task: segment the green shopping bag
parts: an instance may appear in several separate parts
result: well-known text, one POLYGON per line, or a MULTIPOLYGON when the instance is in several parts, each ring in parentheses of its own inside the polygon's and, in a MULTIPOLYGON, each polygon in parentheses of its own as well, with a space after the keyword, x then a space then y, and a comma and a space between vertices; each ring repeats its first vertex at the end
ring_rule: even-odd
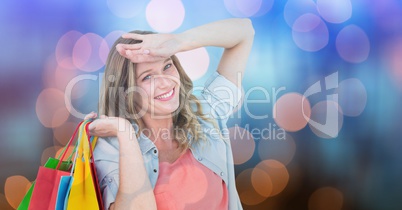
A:
MULTIPOLYGON (((75 136, 78 129, 81 124, 81 122, 77 127, 73 135, 69 141, 69 143, 64 147, 62 152, 61 152, 57 158, 54 158, 50 157, 47 161, 44 166, 46 168, 52 169, 56 169, 57 165, 59 164, 59 160, 62 155, 67 150, 75 136)), ((35 186, 35 182, 34 181, 30 188, 25 195, 23 199, 17 209, 18 210, 28 210, 34 187, 35 186)), ((59 170, 69 172, 72 164, 71 160, 77 145, 76 143, 74 150, 65 162, 63 160, 59 167, 59 170)))

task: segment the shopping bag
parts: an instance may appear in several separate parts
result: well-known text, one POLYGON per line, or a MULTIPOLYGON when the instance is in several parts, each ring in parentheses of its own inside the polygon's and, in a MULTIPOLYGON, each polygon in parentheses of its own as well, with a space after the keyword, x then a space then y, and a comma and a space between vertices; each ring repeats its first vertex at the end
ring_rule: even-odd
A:
POLYGON ((97 194, 98 184, 95 177, 93 176, 94 172, 94 166, 91 167, 91 164, 94 164, 93 161, 92 147, 88 133, 89 122, 81 125, 80 129, 81 139, 79 140, 79 144, 77 148, 77 157, 75 160, 73 168, 73 180, 70 192, 68 196, 67 206, 67 210, 86 209, 96 210, 97 209, 103 209, 102 201, 97 194))
MULTIPOLYGON (((67 163, 62 164, 63 162, 56 159, 49 159, 50 161, 49 165, 54 166, 56 161, 57 163, 56 167, 51 168, 47 168, 46 166, 40 166, 35 183, 29 203, 28 210, 36 210, 40 209, 43 210, 48 209, 54 210, 57 196, 57 192, 60 185, 60 181, 62 176, 66 176, 70 175, 69 168, 71 160, 71 154, 67 162, 67 163)), ((63 150, 60 160, 63 160, 75 137, 78 129, 82 123, 80 123, 77 127, 72 137, 69 142, 63 150)))
MULTIPOLYGON (((79 152, 75 152, 75 155, 73 165, 69 176, 62 176, 60 179, 59 187, 57 192, 55 208, 57 210, 63 210, 67 209, 67 205, 69 194, 73 180, 73 174, 77 157, 79 152)), ((80 127, 77 141, 77 145, 81 146, 82 134, 82 128, 80 127)), ((84 124, 85 124, 89 121, 85 121, 84 124)))
MULTIPOLYGON (((93 155, 93 148, 95 147, 98 137, 91 137, 90 144, 91 142, 90 152, 91 156, 91 160, 90 164, 95 188, 98 201, 98 205, 100 210, 104 210, 103 200, 98 180, 98 176, 97 176, 95 163, 93 155)), ((87 129, 87 133, 89 133, 88 131, 87 129)))
MULTIPOLYGON (((35 185, 35 181, 34 181, 22 200, 17 209, 18 210, 26 210, 28 209, 34 187, 35 185)), ((60 160, 50 157, 44 165, 44 167, 54 169, 56 168, 60 160)), ((68 171, 70 168, 72 164, 72 161, 70 160, 66 161, 62 161, 59 170, 66 171, 68 171)))
POLYGON ((70 191, 73 180, 73 178, 70 174, 70 176, 62 176, 60 180, 59 186, 57 194, 56 204, 55 209, 58 210, 64 210, 66 209, 66 205, 68 198, 68 194, 70 191))

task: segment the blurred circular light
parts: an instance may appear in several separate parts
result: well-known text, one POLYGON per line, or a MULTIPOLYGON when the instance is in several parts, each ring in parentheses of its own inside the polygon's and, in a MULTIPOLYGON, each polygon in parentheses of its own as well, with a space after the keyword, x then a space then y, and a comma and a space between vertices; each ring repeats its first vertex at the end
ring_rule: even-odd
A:
MULTIPOLYGON (((64 151, 65 152, 66 152, 65 156, 64 156, 63 160, 67 160, 72 153, 73 153, 75 146, 69 146, 67 151, 64 151)), ((64 147, 57 147, 58 149, 55 155, 55 157, 59 157, 59 155, 61 159, 63 154, 63 151, 64 147)), ((72 158, 74 158, 73 155, 72 158)), ((73 143, 74 145, 74 142, 73 143)))
POLYGON ((210 60, 207 50, 203 47, 184 52, 181 52, 176 54, 177 56, 180 61, 180 63, 185 70, 188 75, 193 81, 198 79, 202 77, 207 71, 209 66, 210 60))
POLYGON ((349 25, 342 29, 338 34, 336 40, 336 48, 340 57, 346 61, 353 63, 361 63, 367 59, 370 51, 370 42, 365 32, 359 27, 355 25, 349 25))
POLYGON ((123 18, 130 18, 134 17, 138 15, 144 10, 145 6, 148 1, 146 0, 134 0, 136 1, 130 0, 107 0, 107 5, 111 12, 118 17, 123 18))
POLYGON ((183 22, 185 15, 185 9, 183 5, 181 0, 150 0, 146 8, 146 18, 149 25, 156 31, 163 33, 168 33, 172 32, 181 26, 183 22))
POLYGON ((307 98, 298 93, 287 93, 279 98, 274 105, 273 112, 274 119, 277 124, 282 128, 287 131, 295 132, 300 130, 306 126, 311 114, 311 109, 310 104, 307 98))
POLYGON ((272 184, 272 191, 270 195, 271 197, 276 195, 280 193, 284 190, 288 183, 289 179, 289 174, 285 166, 281 162, 274 160, 264 160, 257 164, 255 168, 257 168, 261 170, 266 172, 269 176, 271 180, 272 184))
POLYGON ((318 11, 323 18, 324 19, 328 22, 333 23, 341 23, 346 21, 351 18, 352 12, 352 5, 350 1, 351 0, 317 0, 317 7, 318 11))
POLYGON ((236 126, 229 128, 229 135, 231 143, 232 153, 233 151, 234 164, 238 165, 244 163, 249 160, 252 156, 254 152, 255 148, 255 142, 252 135, 245 129, 242 128, 237 126, 236 126))
POLYGON ((262 4, 262 0, 224 0, 224 3, 227 10, 230 13, 234 16, 239 17, 249 17, 257 13, 260 9, 262 4))
POLYGON ((102 42, 100 48, 99 55, 103 63, 106 63, 110 50, 112 50, 113 45, 116 41, 116 40, 122 36, 122 34, 127 33, 123 31, 113 31, 104 37, 104 42, 102 42))
POLYGON ((301 16, 308 13, 315 14, 317 14, 317 10, 315 2, 312 0, 288 0, 284 8, 284 18, 289 27, 293 27, 294 24, 297 19, 301 16))
POLYGON ((402 54, 402 37, 393 40, 389 40, 389 42, 385 48, 385 52, 383 53, 385 57, 385 60, 388 60, 391 68, 390 69, 391 73, 390 76, 394 81, 397 86, 402 90, 402 58, 401 60, 402 54))
POLYGON ((262 0, 262 2, 259 10, 255 15, 254 13, 253 17, 257 17, 262 16, 269 12, 271 10, 274 3, 274 0, 262 0))
POLYGON ((53 88, 43 89, 39 95, 36 102, 36 113, 40 121, 45 127, 52 128, 57 127, 63 124, 67 120, 69 116, 69 112, 66 107, 64 101, 64 93, 61 91, 53 88))
POLYGON ((299 17, 294 23, 292 29, 292 33, 293 39, 297 46, 304 51, 313 52, 320 50, 325 47, 328 43, 329 38, 329 34, 328 29, 326 25, 321 19, 321 18, 316 15, 308 13, 299 17))
POLYGON ((12 210, 16 208, 11 207, 6 198, 4 194, 0 193, 0 206, 2 210, 12 210))
POLYGON ((93 33, 87 33, 80 38, 75 44, 73 50, 73 62, 78 69, 89 72, 93 72, 98 70, 105 65, 105 60, 104 55, 108 53, 109 49, 104 39, 98 35, 93 33))
POLYGON ((124 33, 128 33, 127 32, 119 30, 115 31, 113 31, 109 33, 109 34, 104 37, 104 39, 106 42, 108 47, 111 48, 118 38, 120 38, 124 33))
MULTIPOLYGON (((68 69, 62 66, 58 65, 56 61, 54 56, 49 56, 49 57, 46 62, 43 73, 44 86, 47 88, 56 88, 64 92, 67 85, 72 79, 78 75, 78 70, 74 69, 68 69)), ((83 88, 81 83, 80 83, 76 85, 81 87, 81 89, 74 91, 73 98, 78 98, 76 97, 85 94, 85 90, 84 86, 83 88)))
POLYGON ((72 57, 73 55, 73 48, 76 42, 81 38, 82 34, 80 32, 72 30, 63 35, 59 40, 56 46, 55 54, 58 64, 63 67, 69 69, 74 69, 75 67, 73 63, 72 57))
POLYGON ((258 168, 254 168, 252 171, 251 177, 251 181, 254 188, 257 193, 264 197, 269 197, 272 192, 272 184, 270 176, 265 171, 258 168))
POLYGON ((312 131, 318 136, 322 138, 328 138, 328 139, 337 137, 342 127, 343 123, 343 112, 338 103, 334 101, 329 100, 327 101, 322 101, 316 104, 312 107, 311 114, 311 118, 309 122, 309 125, 312 131))
POLYGON ((5 196, 9 204, 16 210, 25 195, 26 191, 26 190, 31 184, 31 182, 23 176, 17 175, 13 176, 11 176, 6 179, 4 187, 5 196))
POLYGON ((58 146, 56 147, 54 146, 50 147, 49 147, 43 150, 45 151, 42 152, 41 159, 41 165, 44 165, 50 157, 55 158, 56 156, 56 152, 61 148, 58 146))
POLYGON ((359 80, 355 78, 349 78, 351 79, 347 79, 340 82, 337 90, 338 92, 338 103, 342 108, 343 115, 355 117, 361 114, 363 111, 366 105, 367 99, 367 93, 365 87, 360 80, 359 80))
POLYGON ((74 77, 78 76, 79 73, 78 72, 76 69, 68 70, 64 68, 61 66, 57 66, 55 70, 54 71, 54 77, 55 83, 57 88, 63 91, 65 90, 67 85, 74 77))
POLYGON ((332 187, 325 187, 318 189, 314 192, 312 194, 309 199, 308 204, 309 210, 341 210, 343 205, 343 194, 338 190, 332 187))
POLYGON ((56 140, 62 145, 66 145, 72 136, 77 125, 77 123, 71 122, 66 122, 61 125, 61 126, 54 128, 53 129, 53 133, 56 140))
POLYGON ((258 154, 261 160, 275 159, 275 160, 279 161, 285 165, 289 164, 293 158, 294 155, 296 150, 296 145, 293 139, 290 135, 291 134, 286 134, 286 135, 285 139, 281 140, 260 140, 258 146, 258 154))
MULTIPOLYGON (((242 203, 250 206, 259 204, 260 203, 264 201, 267 197, 265 196, 261 196, 255 189, 252 182, 252 174, 254 169, 247 169, 241 172, 240 172, 236 178, 236 187, 240 198, 242 203)), ((267 183, 265 179, 264 181, 265 185, 267 183)), ((253 176, 259 176, 260 172, 259 174, 253 176)), ((264 193, 264 190, 260 192, 264 193)))

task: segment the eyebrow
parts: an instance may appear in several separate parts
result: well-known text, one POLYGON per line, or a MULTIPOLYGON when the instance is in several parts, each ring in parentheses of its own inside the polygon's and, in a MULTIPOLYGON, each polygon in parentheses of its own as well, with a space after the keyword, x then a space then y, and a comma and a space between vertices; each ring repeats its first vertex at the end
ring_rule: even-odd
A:
MULTIPOLYGON (((138 79, 139 78, 144 74, 148 72, 152 71, 152 69, 147 69, 149 70, 146 70, 140 74, 137 78, 138 79)), ((173 59, 169 58, 171 57, 167 58, 166 61, 165 59, 163 63, 165 63, 173 59)))

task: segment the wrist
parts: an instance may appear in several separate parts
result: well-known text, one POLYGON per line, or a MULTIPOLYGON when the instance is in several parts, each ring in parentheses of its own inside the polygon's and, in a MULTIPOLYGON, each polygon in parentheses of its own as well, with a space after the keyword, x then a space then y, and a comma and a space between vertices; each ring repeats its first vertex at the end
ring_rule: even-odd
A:
POLYGON ((130 133, 130 129, 132 128, 131 124, 127 119, 121 118, 117 118, 115 123, 114 124, 114 128, 117 137, 123 135, 127 135, 125 134, 130 133))
POLYGON ((182 52, 194 49, 195 48, 195 43, 193 38, 188 32, 184 32, 175 35, 175 39, 177 40, 178 44, 178 52, 182 52))

